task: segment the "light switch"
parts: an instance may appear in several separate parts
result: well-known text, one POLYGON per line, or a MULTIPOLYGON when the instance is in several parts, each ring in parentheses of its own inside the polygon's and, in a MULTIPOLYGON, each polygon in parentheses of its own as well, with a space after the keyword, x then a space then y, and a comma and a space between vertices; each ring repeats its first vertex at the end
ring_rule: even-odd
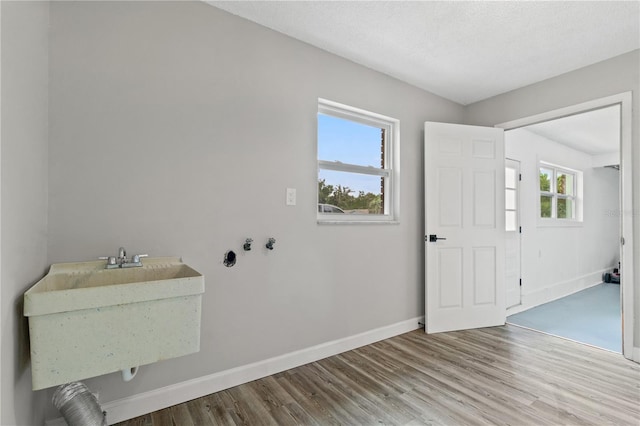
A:
POLYGON ((287 188, 286 191, 286 205, 292 206, 296 205, 296 189, 294 188, 287 188))

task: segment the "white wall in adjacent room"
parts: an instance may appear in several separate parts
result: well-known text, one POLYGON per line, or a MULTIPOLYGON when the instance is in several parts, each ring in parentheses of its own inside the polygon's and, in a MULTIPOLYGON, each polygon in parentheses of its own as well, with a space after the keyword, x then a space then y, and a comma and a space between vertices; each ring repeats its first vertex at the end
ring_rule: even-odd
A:
POLYGON ((522 292, 522 309, 539 305, 596 284, 601 281, 602 272, 616 266, 619 259, 619 171, 609 168, 592 168, 592 156, 552 141, 522 128, 506 132, 506 157, 520 161, 522 177, 520 188, 522 234, 521 238, 522 292), (583 182, 583 221, 562 225, 562 221, 543 222, 539 218, 538 168, 540 160, 582 172, 583 182))

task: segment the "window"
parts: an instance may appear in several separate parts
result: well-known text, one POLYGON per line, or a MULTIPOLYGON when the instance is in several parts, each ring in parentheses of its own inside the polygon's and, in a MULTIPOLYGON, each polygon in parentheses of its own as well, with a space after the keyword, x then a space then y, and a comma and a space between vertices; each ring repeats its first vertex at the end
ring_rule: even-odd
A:
MULTIPOLYGON (((519 226, 518 209, 519 211, 518 200, 518 191, 519 173, 518 169, 511 165, 507 165, 505 168, 505 230, 508 232, 513 232, 517 230, 519 226)), ((506 160, 507 162, 511 161, 512 164, 513 160, 506 160)))
POLYGON ((539 170, 539 193, 540 203, 539 218, 544 219, 573 220, 581 220, 581 216, 578 211, 578 198, 579 193, 578 182, 581 178, 581 173, 576 171, 545 163, 540 163, 539 170))
POLYGON ((317 155, 318 161, 318 222, 392 222, 398 219, 398 180, 397 152, 399 122, 395 119, 325 100, 320 99, 318 107, 317 155))

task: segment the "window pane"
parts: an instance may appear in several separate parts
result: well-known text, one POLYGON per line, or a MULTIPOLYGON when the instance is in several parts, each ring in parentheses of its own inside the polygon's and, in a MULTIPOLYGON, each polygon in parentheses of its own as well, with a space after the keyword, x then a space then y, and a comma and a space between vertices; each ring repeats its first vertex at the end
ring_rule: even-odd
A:
POLYGON ((318 114, 318 160, 337 161, 348 164, 383 168, 383 143, 384 129, 344 119, 323 114, 318 114))
POLYGON ((514 210, 517 209, 516 202, 516 191, 511 189, 506 189, 505 196, 505 208, 510 210, 514 210))
MULTIPOLYGON (((384 205, 383 192, 384 178, 374 176, 355 173, 343 172, 328 170, 319 170, 319 176, 318 205, 324 204, 340 208, 344 213, 357 214, 384 214, 384 205)), ((318 211, 321 211, 320 206, 318 211)))
POLYGON ((541 195, 540 198, 540 217, 545 218, 550 218, 552 217, 551 212, 552 214, 552 197, 548 196, 545 196, 541 195))
POLYGON ((550 192, 551 190, 551 182, 553 174, 553 171, 549 169, 541 168, 540 169, 540 189, 541 191, 550 192))
POLYGON ((557 181, 557 193, 560 194, 570 195, 574 195, 574 175, 572 174, 562 172, 558 172, 557 181))
POLYGON ((569 199, 559 198, 557 201, 557 218, 562 219, 573 219, 573 200, 569 199))
POLYGON ((515 231, 517 223, 516 222, 516 212, 514 211, 506 211, 505 214, 505 227, 506 231, 515 231))
POLYGON ((506 168, 505 171, 505 184, 506 188, 510 188, 515 189, 517 181, 516 176, 516 170, 511 168, 506 168))

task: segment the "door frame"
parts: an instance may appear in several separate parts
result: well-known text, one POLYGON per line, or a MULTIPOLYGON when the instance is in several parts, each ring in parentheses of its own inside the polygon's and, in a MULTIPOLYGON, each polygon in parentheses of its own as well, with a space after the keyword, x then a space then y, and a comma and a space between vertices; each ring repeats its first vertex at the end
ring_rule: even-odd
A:
POLYGON ((620 145, 620 212, 620 233, 621 237, 620 252, 621 268, 622 272, 621 281, 621 295, 623 356, 640 363, 640 353, 634 357, 634 283, 633 198, 632 153, 632 92, 629 91, 606 97, 597 99, 502 123, 495 126, 505 130, 509 130, 564 117, 578 114, 615 105, 620 105, 620 118, 621 122, 620 145))

